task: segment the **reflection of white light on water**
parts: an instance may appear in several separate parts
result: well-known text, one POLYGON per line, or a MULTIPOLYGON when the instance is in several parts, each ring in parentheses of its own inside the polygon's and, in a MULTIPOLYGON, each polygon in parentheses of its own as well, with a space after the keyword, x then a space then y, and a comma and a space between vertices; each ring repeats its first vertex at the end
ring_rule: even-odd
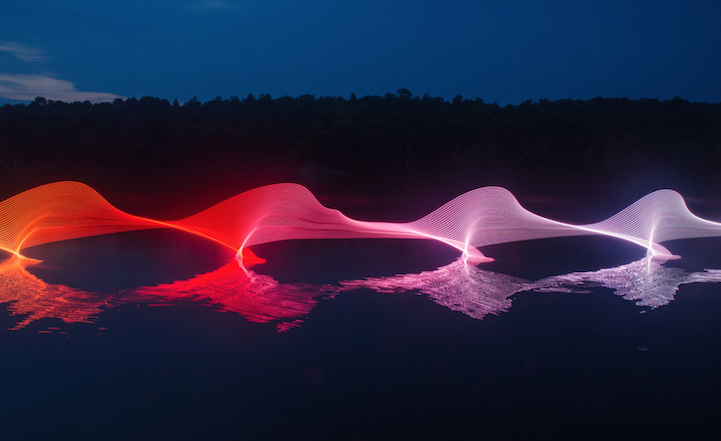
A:
POLYGON ((654 309, 667 304, 673 300, 680 285, 694 283, 712 283, 721 282, 721 270, 706 270, 702 272, 689 273, 679 268, 665 267, 652 258, 645 258, 619 267, 587 272, 578 272, 549 277, 535 282, 484 270, 466 263, 461 259, 447 266, 418 274, 406 274, 380 278, 341 282, 345 290, 366 288, 382 292, 395 293, 415 291, 429 296, 434 302, 477 319, 508 310, 512 304, 511 296, 519 292, 530 291, 538 292, 590 293, 589 288, 603 287, 612 289, 616 295, 635 302, 639 306, 647 306, 654 309))
POLYGON ((635 301, 638 306, 648 306, 654 309, 667 304, 673 300, 680 285, 694 283, 712 283, 721 282, 721 270, 706 270, 702 272, 688 273, 682 269, 663 266, 648 258, 617 267, 588 272, 578 272, 546 278, 537 282, 538 289, 552 291, 556 288, 605 287, 614 290, 615 294, 620 296, 627 300, 635 301))

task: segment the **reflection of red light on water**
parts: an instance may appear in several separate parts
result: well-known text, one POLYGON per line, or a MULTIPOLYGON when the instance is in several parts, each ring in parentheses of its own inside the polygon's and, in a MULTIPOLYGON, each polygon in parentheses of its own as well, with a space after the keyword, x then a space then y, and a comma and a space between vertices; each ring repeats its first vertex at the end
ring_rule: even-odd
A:
POLYGON ((264 323, 277 320, 283 321, 278 326, 279 330, 283 331, 295 326, 298 318, 306 315, 315 307, 318 297, 332 293, 332 288, 306 284, 282 284, 268 276, 256 274, 241 267, 235 262, 230 262, 216 271, 198 276, 192 279, 151 287, 139 288, 123 296, 126 301, 149 300, 155 298, 169 301, 192 300, 210 304, 222 311, 229 311, 239 313, 252 322, 264 323))
MULTIPOLYGON (((0 263, 0 303, 7 303, 11 315, 26 315, 13 329, 20 329, 35 321, 45 318, 59 319, 67 323, 91 323, 103 309, 125 303, 145 303, 149 306, 171 306, 173 301, 190 300, 208 304, 220 310, 238 313, 253 322, 264 323, 276 321, 278 330, 282 332, 299 325, 304 317, 314 308, 319 297, 332 294, 338 290, 330 287, 301 284, 282 284, 267 276, 256 274, 240 266, 233 261, 213 272, 197 276, 192 279, 159 286, 143 287, 127 292, 113 293, 88 293, 64 285, 48 284, 27 271, 26 267, 35 263, 30 259, 22 259, 14 256, 0 263)), ((61 329, 55 326, 37 332, 48 333, 61 329)), ((100 326, 99 331, 108 329, 100 326)))

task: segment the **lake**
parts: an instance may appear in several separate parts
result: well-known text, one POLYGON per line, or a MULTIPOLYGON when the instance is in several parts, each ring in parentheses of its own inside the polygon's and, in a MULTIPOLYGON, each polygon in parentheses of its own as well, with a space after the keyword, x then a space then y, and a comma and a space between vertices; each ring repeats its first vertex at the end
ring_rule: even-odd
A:
POLYGON ((0 332, 3 437, 10 439, 475 439, 527 439, 544 433, 569 438, 698 438, 716 429, 720 405, 721 286, 703 269, 720 267, 717 239, 686 240, 665 244, 684 259, 667 263, 661 287, 685 281, 668 303, 655 309, 624 299, 602 283, 648 283, 630 267, 600 274, 597 270, 622 267, 645 258, 644 249, 614 239, 598 237, 547 239, 486 247, 483 252, 497 261, 464 267, 457 250, 433 241, 389 239, 297 240, 264 244, 252 249, 268 262, 242 270, 229 250, 206 240, 174 230, 148 230, 65 241, 28 248, 25 254, 43 262, 17 265, 6 259, 0 278, 7 312, 0 315, 5 331, 0 332))

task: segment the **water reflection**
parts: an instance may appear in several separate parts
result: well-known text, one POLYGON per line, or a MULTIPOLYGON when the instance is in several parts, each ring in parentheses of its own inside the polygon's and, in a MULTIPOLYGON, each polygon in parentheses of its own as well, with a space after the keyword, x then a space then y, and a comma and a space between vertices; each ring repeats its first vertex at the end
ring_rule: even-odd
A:
POLYGON ((548 292, 589 293, 591 289, 601 287, 612 289, 616 295, 653 309, 667 304, 673 300, 681 284, 721 282, 721 269, 690 273, 680 268, 668 267, 646 258, 621 266, 586 272, 574 272, 533 281, 484 270, 461 259, 432 271, 383 277, 343 281, 336 285, 296 283, 281 283, 270 276, 257 274, 233 261, 214 271, 172 283, 110 292, 87 292, 59 284, 48 284, 26 270, 38 261, 13 257, 0 263, 0 303, 8 304, 9 314, 24 316, 12 329, 20 329, 35 321, 45 318, 59 319, 66 323, 91 323, 104 308, 127 302, 170 305, 176 302, 189 300, 208 305, 218 310, 238 313, 251 322, 263 323, 274 322, 280 332, 300 325, 321 299, 328 299, 348 291, 367 289, 388 293, 413 292, 427 296, 438 304, 476 319, 506 311, 511 307, 512 295, 523 292, 543 293, 548 292))
POLYGON ((701 272, 689 273, 679 268, 667 267, 647 258, 617 267, 588 272, 578 272, 546 278, 537 282, 536 291, 550 291, 568 289, 573 291, 583 287, 603 287, 612 289, 616 295, 621 296, 627 300, 635 301, 636 305, 649 307, 653 309, 666 305, 674 300, 676 293, 681 285, 695 283, 716 283, 721 282, 721 270, 715 269, 707 269, 701 272))
POLYGON ((510 308, 511 304, 509 297, 516 293, 534 289, 534 284, 530 281, 498 273, 487 271, 466 263, 462 258, 452 263, 432 271, 422 272, 418 274, 405 274, 396 276, 341 282, 345 290, 367 288, 381 292, 394 293, 414 291, 427 295, 435 302, 452 310, 461 312, 474 318, 480 319, 489 314, 497 314, 510 308))
POLYGON ((195 277, 188 280, 150 287, 142 287, 124 294, 123 298, 136 301, 159 301, 170 302, 180 300, 193 300, 208 304, 220 311, 228 311, 240 314, 250 321, 260 323, 278 321, 278 329, 282 331, 298 325, 303 322, 303 318, 315 307, 319 298, 332 297, 339 290, 329 285, 317 285, 301 283, 283 284, 269 276, 257 274, 240 266, 233 261, 215 271, 195 277))
POLYGON ((20 329, 35 321, 45 318, 56 318, 68 323, 91 323, 103 309, 127 302, 142 302, 154 306, 184 300, 190 300, 209 305, 219 310, 238 313, 250 321, 260 323, 276 321, 279 330, 283 331, 301 324, 304 318, 315 306, 319 298, 333 296, 339 290, 328 285, 294 284, 281 284, 271 277, 257 274, 242 267, 233 261, 215 271, 186 280, 172 283, 110 292, 87 292, 59 284, 49 284, 27 271, 27 267, 34 265, 39 261, 14 257, 0 263, 0 303, 7 304, 10 314, 26 316, 10 329, 20 329))
POLYGON ((577 272, 545 278, 534 282, 484 270, 467 264, 462 259, 434 271, 390 277, 341 282, 346 289, 367 288, 383 292, 417 291, 430 297, 434 302, 477 319, 481 319, 488 314, 497 314, 510 308, 513 295, 524 291, 543 292, 590 293, 589 289, 601 287, 609 288, 617 295, 627 300, 635 301, 636 305, 649 307, 653 309, 666 305, 674 299, 680 285, 695 283, 721 283, 721 270, 713 269, 690 273, 680 268, 668 267, 649 257, 617 267, 585 272, 577 272))
POLYGON ((26 268, 37 263, 37 260, 19 258, 14 256, 0 263, 0 303, 8 304, 8 309, 11 315, 25 315, 12 329, 20 329, 32 322, 45 318, 52 318, 59 319, 66 323, 91 323, 96 315, 108 305, 109 296, 98 293, 91 293, 78 290, 64 285, 54 284, 49 284, 28 272, 26 268))

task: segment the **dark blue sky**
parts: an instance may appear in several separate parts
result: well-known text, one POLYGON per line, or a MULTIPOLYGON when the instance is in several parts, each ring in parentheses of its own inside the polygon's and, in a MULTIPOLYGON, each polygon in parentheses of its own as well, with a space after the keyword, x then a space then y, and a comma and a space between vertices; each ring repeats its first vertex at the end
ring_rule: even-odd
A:
POLYGON ((570 1, 494 0, 490 1, 354 0, 162 0, 154 1, 28 0, 5 3, 0 9, 0 100, 31 99, 38 95, 65 101, 151 96, 185 101, 196 95, 200 100, 252 94, 338 96, 384 94, 405 87, 416 95, 480 97, 488 102, 517 104, 525 100, 606 97, 652 98, 669 99, 678 96, 692 101, 721 102, 721 4, 718 0, 570 1))

